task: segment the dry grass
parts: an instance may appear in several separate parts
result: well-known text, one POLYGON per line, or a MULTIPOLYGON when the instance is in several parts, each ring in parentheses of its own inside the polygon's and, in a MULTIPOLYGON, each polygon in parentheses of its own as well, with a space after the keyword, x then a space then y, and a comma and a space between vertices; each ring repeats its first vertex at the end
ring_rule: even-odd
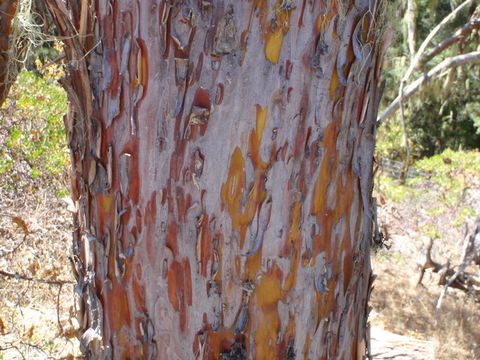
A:
MULTIPOLYGON (((438 285, 440 275, 427 271, 421 285, 417 286, 421 265, 425 259, 425 252, 430 236, 435 238, 432 256, 438 262, 445 264, 449 258, 454 266, 459 261, 465 230, 463 226, 453 226, 454 220, 458 218, 461 208, 471 207, 479 214, 480 185, 477 179, 469 183, 469 190, 462 198, 460 204, 442 205, 441 196, 428 181, 419 185, 419 196, 409 194, 400 202, 383 199, 379 213, 380 218, 390 235, 390 250, 382 249, 373 256, 374 273, 378 276, 374 283, 374 288, 371 299, 371 323, 388 331, 434 342, 436 360, 467 360, 480 359, 480 304, 470 295, 454 289, 449 289, 443 301, 440 311, 436 312, 436 303, 443 287, 438 285), (432 208, 445 207, 442 212, 432 214, 432 208)), ((377 197, 382 197, 382 192, 377 190, 377 197)))
POLYGON ((0 193, 0 250, 0 270, 5 273, 18 275, 18 278, 8 278, 4 274, 0 275, 0 285, 2 296, 0 300, 0 359, 32 359, 73 358, 78 355, 78 341, 74 338, 76 322, 72 319, 73 309, 73 278, 68 259, 71 245, 71 218, 67 212, 65 203, 54 197, 47 189, 34 194, 17 194, 12 198, 0 193))
POLYGON ((454 290, 450 290, 444 301, 440 312, 435 316, 435 307, 441 288, 435 284, 436 276, 432 276, 427 283, 424 279, 425 286, 416 286, 419 272, 405 265, 404 261, 399 261, 393 257, 386 257, 382 254, 377 256, 374 261, 374 270, 379 276, 375 282, 375 288, 372 295, 371 304, 372 308, 371 323, 392 332, 421 339, 434 341, 436 358, 440 360, 480 359, 480 319, 479 304, 474 302, 470 297, 454 290))

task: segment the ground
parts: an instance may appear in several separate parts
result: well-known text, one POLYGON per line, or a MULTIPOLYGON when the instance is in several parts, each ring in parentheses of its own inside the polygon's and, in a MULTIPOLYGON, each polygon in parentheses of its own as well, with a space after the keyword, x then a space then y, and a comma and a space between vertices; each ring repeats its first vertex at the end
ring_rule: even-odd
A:
MULTIPOLYGON (((421 284, 417 285, 420 274, 420 268, 425 260, 425 252, 431 238, 434 242, 432 256, 435 261, 445 264, 449 258, 452 265, 456 265, 460 258, 465 232, 465 225, 472 223, 475 214, 480 214, 480 174, 477 169, 480 164, 480 153, 467 154, 448 152, 431 160, 431 168, 438 168, 437 172, 424 173, 419 179, 409 181, 411 185, 405 186, 381 173, 376 179, 377 186, 375 194, 379 203, 379 220, 383 231, 388 233, 387 245, 391 248, 383 248, 373 253, 373 267, 376 278, 370 304, 371 308, 370 321, 373 327, 420 340, 430 341, 434 348, 435 359, 444 360, 462 359, 466 360, 480 359, 480 318, 479 303, 470 295, 451 288, 444 299, 440 310, 436 311, 436 303, 443 287, 438 285, 439 276, 428 270, 421 284), (449 175, 451 181, 438 180, 439 172, 449 175), (447 169, 441 169, 439 162, 449 163, 447 169), (466 159, 472 162, 468 164, 459 164, 466 159), (459 187, 457 181, 463 183, 459 187)), ((479 272, 479 268, 471 270, 479 272)))

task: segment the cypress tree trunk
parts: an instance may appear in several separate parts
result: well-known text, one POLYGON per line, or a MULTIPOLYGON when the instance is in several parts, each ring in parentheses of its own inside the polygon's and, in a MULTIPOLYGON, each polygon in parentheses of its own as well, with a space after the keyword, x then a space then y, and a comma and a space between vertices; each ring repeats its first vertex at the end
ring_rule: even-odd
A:
POLYGON ((84 351, 91 359, 362 359, 367 353, 367 301, 372 281, 369 252, 372 224, 371 198, 375 121, 380 96, 379 77, 385 47, 380 37, 380 1, 234 0, 217 1, 119 0, 74 1, 48 0, 49 7, 66 42, 69 75, 65 82, 73 108, 66 120, 72 159, 72 192, 78 211, 75 217, 74 250, 84 351))

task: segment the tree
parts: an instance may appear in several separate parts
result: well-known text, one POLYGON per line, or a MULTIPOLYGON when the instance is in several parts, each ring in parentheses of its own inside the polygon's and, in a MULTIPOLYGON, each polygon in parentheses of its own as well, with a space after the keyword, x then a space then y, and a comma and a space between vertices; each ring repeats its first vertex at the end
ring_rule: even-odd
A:
POLYGON ((17 9, 18 1, 14 0, 10 0, 8 1, 0 1, 0 105, 2 105, 8 93, 8 91, 12 83, 12 68, 11 64, 12 60, 12 53, 11 49, 13 48, 11 40, 12 40, 13 29, 12 25, 13 19, 17 9))
POLYGON ((73 252, 78 285, 80 323, 85 331, 81 339, 85 353, 92 358, 221 359, 295 359, 360 359, 367 354, 367 302, 372 280, 369 251, 374 215, 371 196, 375 122, 381 91, 379 84, 382 61, 389 36, 382 36, 386 6, 382 1, 300 1, 284 0, 220 1, 129 1, 46 1, 65 44, 68 74, 64 82, 72 107, 66 121, 72 164, 72 195, 77 207, 73 252))
MULTIPOLYGON (((381 127, 380 136, 384 140, 377 152, 381 156, 402 158, 408 166, 411 152, 412 159, 424 156, 432 156, 448 148, 459 149, 477 149, 480 139, 480 118, 477 110, 480 97, 480 89, 477 81, 480 59, 478 30, 480 26, 480 8, 478 1, 470 0, 455 3, 448 0, 434 1, 424 0, 412 1, 415 5, 415 13, 406 12, 404 16, 406 28, 403 32, 397 27, 398 35, 387 56, 391 64, 387 72, 383 111, 377 120, 379 124, 386 123, 381 127), (396 140, 400 137, 397 130, 401 128, 403 139, 401 146, 396 140), (398 112, 398 116, 387 123, 386 120, 393 117, 398 112), (411 57, 407 57, 407 42, 411 57), (415 49, 415 41, 419 41, 419 46, 415 49)), ((396 24, 401 23, 399 18, 396 24)))

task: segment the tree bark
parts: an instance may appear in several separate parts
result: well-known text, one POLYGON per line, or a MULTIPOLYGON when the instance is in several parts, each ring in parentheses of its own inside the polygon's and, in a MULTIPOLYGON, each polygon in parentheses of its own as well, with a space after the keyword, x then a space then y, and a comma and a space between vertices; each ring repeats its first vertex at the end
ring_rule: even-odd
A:
POLYGON ((73 108, 66 121, 72 158, 72 189, 77 208, 74 247, 84 351, 94 359, 361 359, 367 354, 367 301, 372 281, 369 252, 372 224, 371 199, 375 120, 381 93, 378 85, 385 45, 374 24, 380 25, 380 1, 295 1, 287 0, 217 1, 70 1, 68 10, 61 0, 47 1, 66 43, 69 75, 65 82, 73 108))
POLYGON ((17 75, 11 73, 12 69, 11 62, 11 51, 13 45, 11 40, 13 29, 12 25, 14 16, 17 10, 18 0, 0 0, 0 107, 4 102, 9 90, 13 82, 13 75, 17 75))

